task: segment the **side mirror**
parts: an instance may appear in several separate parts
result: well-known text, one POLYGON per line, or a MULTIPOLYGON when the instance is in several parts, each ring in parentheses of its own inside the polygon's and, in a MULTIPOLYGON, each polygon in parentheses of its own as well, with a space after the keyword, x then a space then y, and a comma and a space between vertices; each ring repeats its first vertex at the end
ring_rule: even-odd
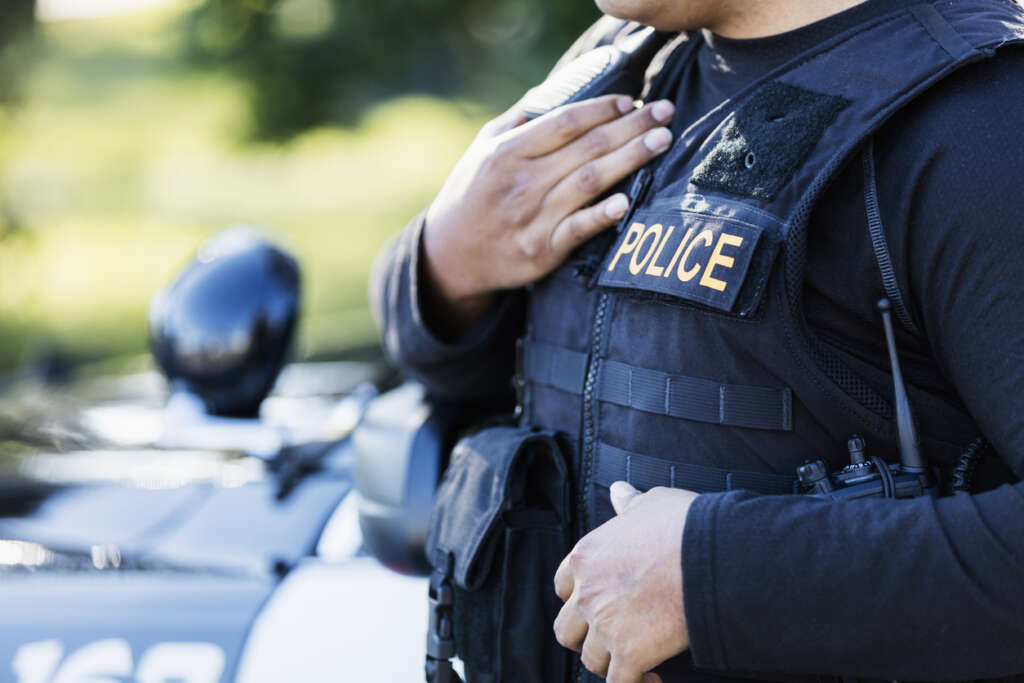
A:
POLYGON ((441 410, 427 402, 424 386, 410 382, 380 396, 370 403, 361 423, 353 435, 356 464, 355 470, 356 488, 359 495, 359 520, 365 544, 372 554, 387 567, 402 573, 428 575, 430 570, 424 552, 426 532, 436 490, 450 447, 453 421, 445 417, 441 410))

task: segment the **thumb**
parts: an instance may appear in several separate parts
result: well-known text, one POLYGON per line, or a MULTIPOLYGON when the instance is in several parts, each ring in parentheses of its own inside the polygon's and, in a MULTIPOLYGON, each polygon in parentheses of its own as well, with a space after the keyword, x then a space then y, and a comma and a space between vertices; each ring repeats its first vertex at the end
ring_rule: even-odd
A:
POLYGON ((612 504, 616 514, 621 514, 636 496, 640 495, 640 492, 627 482, 623 481, 615 481, 610 488, 610 495, 612 504))

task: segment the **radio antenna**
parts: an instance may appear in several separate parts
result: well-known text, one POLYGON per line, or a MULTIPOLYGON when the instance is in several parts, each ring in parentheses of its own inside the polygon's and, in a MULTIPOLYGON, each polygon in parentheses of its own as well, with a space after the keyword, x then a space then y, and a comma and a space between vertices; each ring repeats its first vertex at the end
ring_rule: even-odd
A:
POLYGON ((882 317, 893 378, 894 392, 894 406, 898 432, 901 463, 907 468, 922 470, 926 467, 920 450, 918 434, 903 378, 897 352, 891 316, 891 304, 888 298, 881 298, 876 305, 882 317))

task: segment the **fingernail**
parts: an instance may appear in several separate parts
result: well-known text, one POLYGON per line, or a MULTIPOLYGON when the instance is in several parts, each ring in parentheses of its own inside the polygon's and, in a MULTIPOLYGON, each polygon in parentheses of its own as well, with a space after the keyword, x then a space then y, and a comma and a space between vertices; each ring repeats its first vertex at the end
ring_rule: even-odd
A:
POLYGON ((652 105, 651 112, 654 119, 662 123, 670 121, 675 112, 675 108, 673 103, 667 100, 659 100, 652 105))
POLYGON ((609 198, 605 205, 605 212, 608 217, 614 219, 619 219, 623 217, 628 209, 629 205, 629 201, 626 195, 619 193, 609 198))
POLYGON ((648 149, 653 152, 661 152, 668 148, 672 141, 672 135, 667 128, 657 128, 648 132, 644 137, 643 142, 648 149))
POLYGON ((617 100, 617 105, 618 109, 622 114, 626 114, 634 110, 635 108, 633 100, 627 97, 624 97, 617 100))

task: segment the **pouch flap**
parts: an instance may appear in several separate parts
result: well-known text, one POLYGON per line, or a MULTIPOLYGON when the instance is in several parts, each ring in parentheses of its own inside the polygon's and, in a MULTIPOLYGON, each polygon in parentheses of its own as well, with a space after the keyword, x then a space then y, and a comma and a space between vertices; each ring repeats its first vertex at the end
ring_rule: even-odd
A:
POLYGON ((454 556, 453 581, 461 588, 474 591, 486 579, 495 550, 495 532, 502 524, 505 511, 534 508, 538 511, 554 513, 554 518, 565 522, 568 515, 568 486, 567 469, 558 444, 552 433, 509 427, 493 427, 460 440, 455 446, 450 463, 440 484, 428 527, 426 550, 428 559, 438 567, 449 553, 454 556))

